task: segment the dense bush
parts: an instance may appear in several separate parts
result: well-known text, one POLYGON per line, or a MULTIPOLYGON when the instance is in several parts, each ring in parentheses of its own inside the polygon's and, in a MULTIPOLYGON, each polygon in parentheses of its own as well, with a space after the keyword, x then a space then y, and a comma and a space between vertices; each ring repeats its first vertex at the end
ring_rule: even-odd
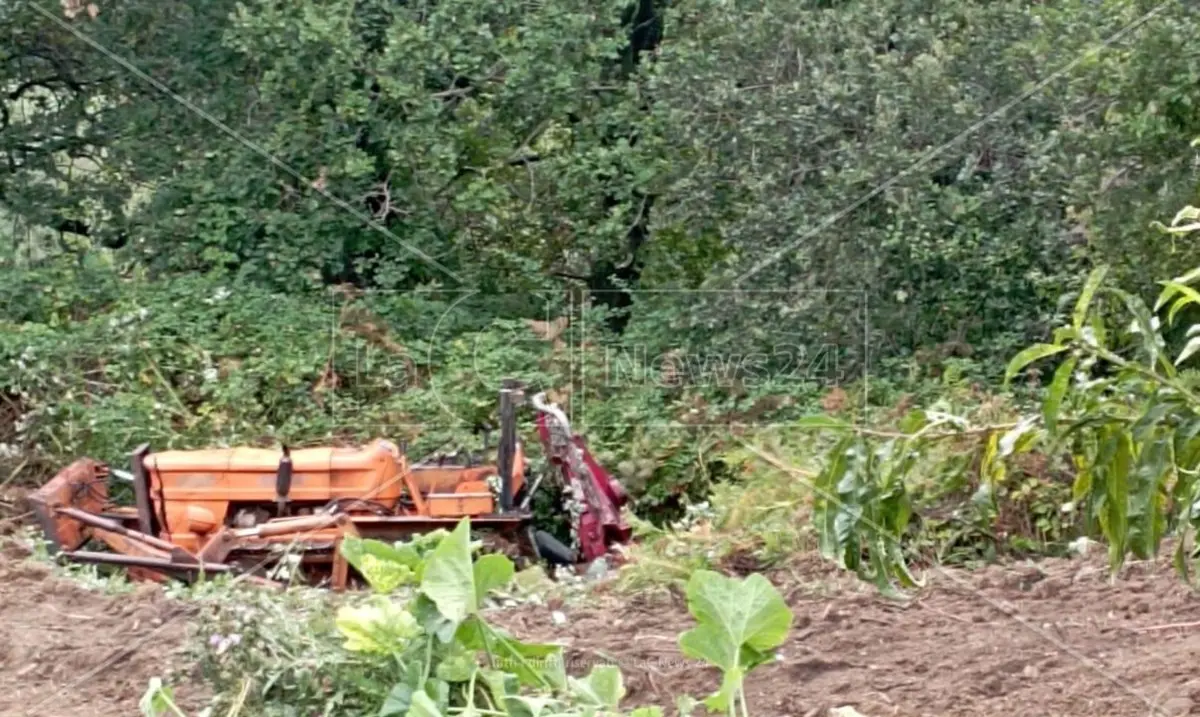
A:
POLYGON ((1141 0, 989 3, 767 1, 749 9, 727 3, 437 2, 221 0, 196 7, 186 3, 71 4, 62 18, 26 2, 0 7, 11 40, 0 53, 0 423, 1 461, 53 463, 82 452, 113 459, 141 439, 160 445, 347 439, 385 433, 430 450, 488 421, 496 380, 510 374, 559 393, 604 460, 634 486, 644 511, 671 517, 732 470, 722 456, 738 426, 767 426, 805 413, 825 399, 863 416, 867 403, 930 402, 948 373, 983 382, 1000 376, 1004 360, 1057 325, 1065 315, 1060 300, 1098 260, 1113 266, 1109 278, 1130 292, 1199 259, 1191 243, 1149 230, 1148 223, 1193 198, 1200 57, 1195 14, 1141 0), (127 56, 128 66, 97 54, 77 33, 127 56))

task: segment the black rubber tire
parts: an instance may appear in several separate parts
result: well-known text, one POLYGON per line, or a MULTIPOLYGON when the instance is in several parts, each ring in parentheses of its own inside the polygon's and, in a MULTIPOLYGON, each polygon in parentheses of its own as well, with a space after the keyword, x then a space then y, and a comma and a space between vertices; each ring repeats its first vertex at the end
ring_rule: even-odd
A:
POLYGON ((533 542, 539 556, 543 560, 552 565, 574 565, 577 561, 577 554, 548 532, 541 530, 533 530, 533 542))

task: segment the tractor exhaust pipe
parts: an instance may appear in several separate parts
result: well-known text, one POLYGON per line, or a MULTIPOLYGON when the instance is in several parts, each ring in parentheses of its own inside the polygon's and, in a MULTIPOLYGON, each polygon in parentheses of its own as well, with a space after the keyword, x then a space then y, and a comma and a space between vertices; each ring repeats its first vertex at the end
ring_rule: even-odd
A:
POLYGON ((512 473, 514 468, 517 438, 516 425, 516 409, 519 401, 520 383, 514 379, 505 379, 502 384, 499 409, 500 417, 500 434, 497 457, 497 469, 499 473, 500 487, 499 505, 501 514, 509 512, 513 509, 512 473))

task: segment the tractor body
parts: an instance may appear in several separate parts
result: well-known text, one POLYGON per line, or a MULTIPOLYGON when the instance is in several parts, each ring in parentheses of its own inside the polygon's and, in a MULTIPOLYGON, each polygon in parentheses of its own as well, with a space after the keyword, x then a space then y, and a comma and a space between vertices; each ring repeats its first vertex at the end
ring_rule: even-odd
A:
MULTIPOLYGON (((287 560, 341 590, 347 583, 349 569, 337 548, 347 534, 393 541, 453 525, 469 517, 473 529, 498 541, 503 551, 537 557, 542 553, 528 506, 541 478, 530 486, 525 451, 516 433, 516 409, 522 393, 512 381, 500 393, 500 438, 494 463, 470 456, 434 456, 411 464, 402 447, 381 439, 361 447, 324 447, 278 450, 243 447, 155 453, 145 444, 133 451, 128 473, 87 458, 76 460, 30 497, 34 511, 53 550, 73 561, 127 566, 132 576, 150 579, 227 572, 267 575, 287 560), (118 506, 109 501, 108 486, 115 473, 132 483, 134 506, 118 506), (84 550, 91 543, 101 543, 107 551, 84 550)), ((628 541, 631 531, 619 515, 625 492, 590 455, 582 438, 573 434, 563 412, 535 396, 538 429, 553 480, 561 481, 572 513, 573 561, 589 562, 607 553, 612 546, 628 541)))

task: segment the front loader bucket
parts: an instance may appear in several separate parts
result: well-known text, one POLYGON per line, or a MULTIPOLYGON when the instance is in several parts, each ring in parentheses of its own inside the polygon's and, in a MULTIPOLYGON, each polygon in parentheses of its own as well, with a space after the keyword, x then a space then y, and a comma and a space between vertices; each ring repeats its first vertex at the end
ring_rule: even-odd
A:
POLYGON ((91 537, 89 527, 79 520, 59 512, 59 508, 73 508, 92 514, 100 514, 108 504, 107 482, 109 471, 107 466, 93 459, 83 458, 71 464, 29 497, 33 512, 40 524, 53 552, 77 550, 91 537))

